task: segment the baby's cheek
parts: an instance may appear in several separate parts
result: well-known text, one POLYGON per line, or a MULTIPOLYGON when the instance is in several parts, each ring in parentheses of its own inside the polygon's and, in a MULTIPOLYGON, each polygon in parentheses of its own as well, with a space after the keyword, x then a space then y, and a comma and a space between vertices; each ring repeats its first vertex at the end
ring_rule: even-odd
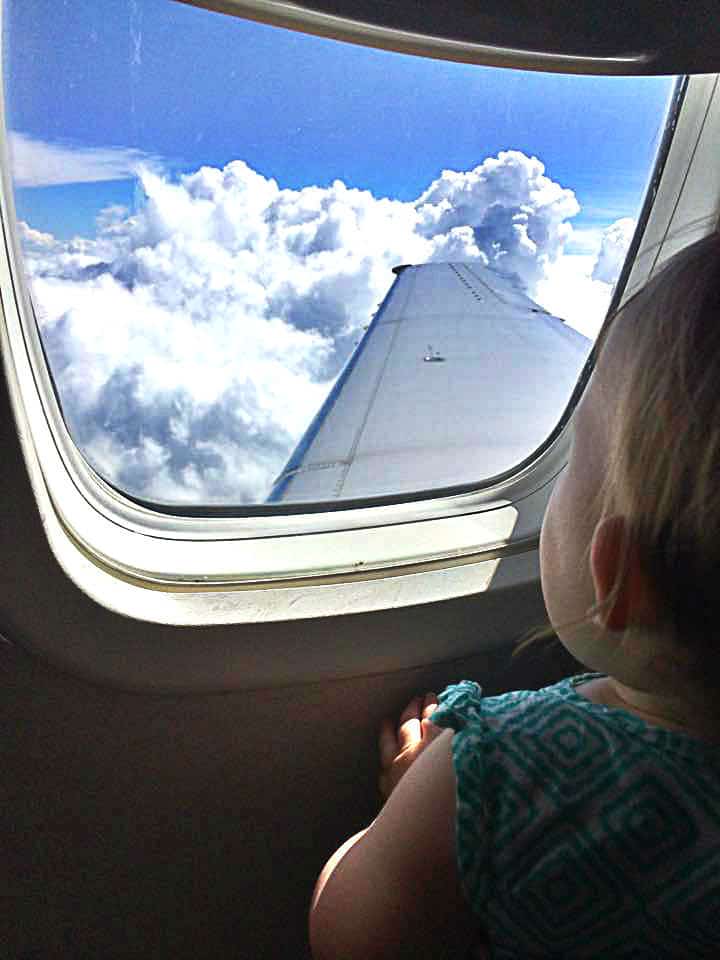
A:
POLYGON ((582 545, 584 541, 585 529, 579 518, 573 511, 573 485, 567 483, 567 475, 559 477, 547 508, 540 535, 540 562, 542 590, 549 617, 554 626, 573 621, 584 612, 585 594, 587 589, 584 574, 582 545))
POLYGON ((540 533, 540 554, 541 572, 543 567, 551 565, 555 562, 559 544, 560 531, 564 524, 565 503, 567 499, 565 491, 567 467, 556 481, 548 502, 542 521, 540 533))
POLYGON ((545 604, 551 619, 554 621, 553 613, 556 602, 557 583, 561 576, 561 571, 559 567, 559 545, 557 541, 557 524, 554 506, 554 494, 548 505, 541 528, 539 548, 541 583, 545 604))

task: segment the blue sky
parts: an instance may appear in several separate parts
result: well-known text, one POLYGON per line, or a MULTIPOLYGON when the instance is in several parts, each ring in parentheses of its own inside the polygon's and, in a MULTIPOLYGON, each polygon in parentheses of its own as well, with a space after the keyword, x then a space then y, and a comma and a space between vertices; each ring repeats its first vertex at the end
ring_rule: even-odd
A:
MULTIPOLYGON (((413 200, 444 168, 466 170, 508 147, 539 156, 552 179, 574 190, 583 210, 573 221, 576 228, 600 227, 636 211, 655 149, 670 85, 666 79, 575 78, 446 64, 335 43, 201 11, 167 0, 11 0, 6 16, 8 126, 32 138, 79 148, 102 147, 132 148, 159 158, 174 174, 206 164, 220 166, 238 157, 282 186, 326 185, 336 178, 379 195, 413 200)), ((107 204, 138 202, 132 182, 119 181, 18 189, 18 215, 36 227, 66 238, 74 234, 93 235, 95 214, 107 204)))

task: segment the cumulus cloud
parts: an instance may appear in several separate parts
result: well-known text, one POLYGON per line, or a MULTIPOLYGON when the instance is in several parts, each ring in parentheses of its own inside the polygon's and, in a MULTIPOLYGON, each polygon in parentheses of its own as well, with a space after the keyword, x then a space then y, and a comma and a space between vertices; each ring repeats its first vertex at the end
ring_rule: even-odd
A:
POLYGON ((68 144, 44 141, 16 131, 10 131, 9 139, 14 182, 17 187, 34 187, 77 183, 125 180, 133 178, 141 164, 147 165, 156 162, 146 154, 136 149, 120 147, 101 147, 81 148, 68 144))
POLYGON ((55 249, 59 246, 55 238, 51 233, 43 232, 32 228, 24 221, 18 221, 18 231, 20 240, 25 250, 39 250, 45 252, 55 249))
MULTIPOLYGON (((110 206, 98 214, 96 236, 62 243, 25 225, 21 228, 46 350, 68 424, 85 456, 104 476, 128 492, 147 499, 180 503, 237 503, 262 501, 338 374, 392 280, 392 265, 452 259, 480 262, 513 275, 545 308, 569 278, 564 248, 573 231, 568 221, 580 210, 573 192, 548 178, 542 163, 517 151, 506 151, 465 172, 445 171, 414 201, 402 202, 347 187, 342 181, 290 191, 237 160, 220 169, 205 167, 172 181, 145 167, 138 173, 147 200, 137 212, 110 206)), ((595 278, 592 257, 585 257, 582 276, 598 302, 609 296, 609 282, 595 278)))
POLYGON ((564 188, 547 176, 541 160, 516 151, 504 151, 468 172, 444 171, 415 202, 419 217, 418 232, 436 241, 436 259, 446 259, 447 239, 453 230, 471 230, 473 243, 463 259, 479 250, 490 265, 502 266, 503 271, 518 275, 528 289, 533 289, 551 263, 558 259, 573 230, 568 220, 579 212, 580 206, 572 190, 564 188))
POLYGON ((563 256, 549 266, 545 276, 537 283, 535 299, 552 314, 565 320, 567 324, 592 340, 597 336, 606 315, 613 289, 612 285, 592 278, 597 257, 592 255, 575 254, 563 256))
POLYGON ((576 243, 573 236, 573 247, 585 251, 580 253, 565 254, 549 265, 535 287, 535 298, 548 310, 591 339, 596 337, 604 320, 636 226, 636 220, 622 217, 603 230, 584 231, 580 243, 576 243))
POLYGON ((609 226, 602 235, 600 249, 592 273, 592 279, 609 284, 614 284, 621 270, 636 227, 636 221, 630 217, 619 219, 609 226))

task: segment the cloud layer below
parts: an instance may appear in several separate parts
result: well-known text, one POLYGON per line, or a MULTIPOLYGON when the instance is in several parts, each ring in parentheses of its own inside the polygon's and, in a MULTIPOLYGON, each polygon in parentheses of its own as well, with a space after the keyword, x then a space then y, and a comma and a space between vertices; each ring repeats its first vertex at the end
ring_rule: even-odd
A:
MULTIPOLYGON (((573 192, 549 178, 540 160, 516 151, 506 151, 465 172, 445 171, 412 203, 377 197, 336 180, 330 186, 288 190, 236 160, 222 169, 204 167, 173 182, 145 168, 139 174, 147 203, 136 213, 112 206, 99 213, 96 238, 61 243, 25 224, 19 225, 47 352, 69 427, 87 458, 104 476, 128 492, 146 499, 179 503, 238 503, 262 501, 392 282, 391 266, 440 260, 476 261, 515 274, 530 296, 590 336, 599 328, 632 231, 632 221, 619 221, 606 231, 597 257, 564 255, 579 205, 573 192)), ((75 155, 75 177, 101 172, 103 160, 92 150, 93 158, 75 155)), ((118 172, 133 159, 120 153, 106 158, 109 170, 118 172)), ((39 183, 42 176, 20 161, 21 176, 39 183)))

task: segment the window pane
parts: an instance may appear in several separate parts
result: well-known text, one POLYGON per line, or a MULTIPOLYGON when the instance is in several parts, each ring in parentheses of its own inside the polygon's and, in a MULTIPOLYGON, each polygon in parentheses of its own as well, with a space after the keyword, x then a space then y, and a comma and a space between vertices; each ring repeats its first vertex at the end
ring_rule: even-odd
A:
POLYGON ((227 505, 387 496, 482 482, 517 465, 542 443, 562 413, 604 315, 630 241, 665 121, 673 81, 667 78, 595 78, 537 74, 447 63, 352 46, 197 10, 168 0, 84 0, 60 5, 47 0, 11 0, 5 16, 5 90, 18 228, 43 343, 68 429, 91 466, 127 494, 160 504, 227 505))

